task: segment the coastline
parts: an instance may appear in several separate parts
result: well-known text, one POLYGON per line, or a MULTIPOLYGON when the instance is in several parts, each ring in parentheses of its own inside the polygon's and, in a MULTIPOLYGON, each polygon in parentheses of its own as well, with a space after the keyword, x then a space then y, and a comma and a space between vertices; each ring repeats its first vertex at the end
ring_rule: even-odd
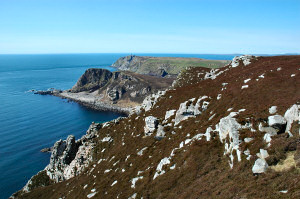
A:
MULTIPOLYGON (((63 99, 67 99, 71 101, 75 102, 85 107, 93 110, 102 111, 109 111, 116 112, 122 114, 128 115, 131 113, 132 109, 133 108, 127 107, 129 108, 120 107, 115 105, 111 105, 104 102, 93 100, 94 101, 88 100, 83 100, 77 97, 73 97, 69 95, 64 95, 61 93, 57 93, 59 94, 52 94, 52 95, 63 99)), ((74 95, 76 95, 76 93, 71 93, 74 95)))
MULTIPOLYGON (((78 103, 78 104, 87 108, 90 109, 98 111, 109 111, 118 113, 126 115, 126 116, 130 114, 135 106, 127 106, 123 107, 116 105, 107 103, 103 101, 101 97, 95 95, 95 93, 88 93, 84 92, 78 93, 72 93, 67 90, 63 91, 54 89, 49 89, 45 91, 36 91, 32 90, 31 92, 35 94, 42 95, 50 95, 78 103)), ((140 104, 136 104, 137 107, 140 104)))

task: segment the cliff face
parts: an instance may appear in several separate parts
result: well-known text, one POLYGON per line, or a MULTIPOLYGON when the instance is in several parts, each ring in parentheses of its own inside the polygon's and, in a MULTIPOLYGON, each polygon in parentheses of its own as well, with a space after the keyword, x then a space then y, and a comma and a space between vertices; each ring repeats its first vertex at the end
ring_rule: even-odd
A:
MULTIPOLYGON (((219 69, 197 68, 190 68, 180 73, 172 88, 150 95, 143 101, 142 105, 135 108, 135 112, 128 117, 105 123, 100 128, 95 130, 94 137, 88 141, 94 144, 88 157, 92 157, 81 172, 66 180, 49 186, 41 187, 36 186, 30 193, 18 193, 15 197, 22 198, 155 198, 300 198, 300 182, 299 178, 300 160, 300 97, 300 56, 255 57, 251 56, 242 56, 235 58, 231 64, 219 69)), ((49 179, 37 184, 34 178, 32 184, 49 185, 49 179)), ((80 160, 78 153, 71 162, 80 160)), ((40 178, 45 179, 45 174, 40 174, 40 178)))
POLYGON ((98 69, 92 68, 87 70, 86 70, 84 74, 80 77, 76 84, 75 84, 71 90, 73 92, 89 91, 93 91, 98 89, 105 85, 111 78, 113 73, 108 70, 102 69, 98 69))
POLYGON ((159 57, 139 56, 132 55, 119 58, 112 66, 117 68, 123 71, 129 71, 141 74, 145 74, 154 76, 167 77, 172 77, 176 76, 179 72, 187 67, 200 67, 215 68, 219 68, 224 66, 229 63, 229 61, 221 60, 208 60, 197 58, 191 58, 169 57, 159 57))

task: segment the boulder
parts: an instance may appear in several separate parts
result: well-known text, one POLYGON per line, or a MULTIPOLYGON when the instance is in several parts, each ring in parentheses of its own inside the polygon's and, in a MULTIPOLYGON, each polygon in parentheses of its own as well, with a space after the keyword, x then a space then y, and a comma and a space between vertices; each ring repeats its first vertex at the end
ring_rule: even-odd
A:
POLYGON ((274 116, 269 116, 268 119, 268 124, 269 126, 274 128, 278 130, 278 133, 282 133, 285 132, 286 124, 287 122, 285 118, 280 115, 272 115, 274 116))
POLYGON ((148 136, 152 134, 157 127, 158 125, 158 120, 157 118, 152 116, 149 116, 145 118, 145 124, 144 131, 146 136, 148 136))
POLYGON ((165 137, 166 132, 165 134, 164 130, 164 126, 160 125, 158 125, 156 136, 159 137, 165 137))
MULTIPOLYGON (((300 105, 297 105, 295 104, 287 110, 284 116, 284 117, 286 120, 287 121, 286 132, 289 132, 291 129, 292 123, 295 121, 300 121, 300 105)), ((299 132, 300 134, 300 129, 299 132)))
POLYGON ((277 111, 277 106, 273 106, 269 108, 269 113, 271 114, 275 114, 277 111))
POLYGON ((252 171, 254 174, 258 174, 266 172, 267 168, 268 168, 268 164, 267 163, 264 159, 258 158, 255 162, 253 168, 252 166, 252 171))
POLYGON ((168 110, 170 111, 166 111, 165 118, 165 120, 167 120, 175 114, 176 110, 168 110))

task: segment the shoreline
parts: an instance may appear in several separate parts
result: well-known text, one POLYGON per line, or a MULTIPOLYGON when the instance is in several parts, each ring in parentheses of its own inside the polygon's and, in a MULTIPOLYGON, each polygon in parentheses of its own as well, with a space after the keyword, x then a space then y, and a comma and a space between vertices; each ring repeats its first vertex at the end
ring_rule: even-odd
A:
POLYGON ((96 102, 94 103, 81 101, 81 100, 56 94, 52 94, 52 96, 58 97, 62 99, 66 99, 76 103, 86 108, 98 111, 109 111, 127 115, 129 115, 131 111, 131 108, 120 108, 122 107, 114 106, 110 105, 103 102, 96 102))
POLYGON ((42 90, 38 91, 32 90, 29 91, 35 93, 33 94, 42 95, 49 95, 61 98, 62 99, 67 99, 67 100, 75 102, 80 105, 86 108, 97 111, 109 111, 118 113, 123 114, 127 116, 132 112, 133 107, 121 107, 116 105, 112 105, 107 103, 103 101, 101 101, 102 98, 93 94, 94 93, 83 93, 85 92, 79 93, 72 93, 67 90, 61 91, 63 90, 59 90, 52 88, 47 89, 49 90, 42 90))

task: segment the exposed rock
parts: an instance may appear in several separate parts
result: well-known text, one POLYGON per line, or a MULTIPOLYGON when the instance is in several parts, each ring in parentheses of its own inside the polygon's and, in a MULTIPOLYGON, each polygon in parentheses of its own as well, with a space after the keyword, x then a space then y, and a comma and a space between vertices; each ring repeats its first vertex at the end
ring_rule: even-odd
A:
POLYGON ((165 116, 165 120, 167 120, 175 114, 176 110, 170 110, 166 112, 165 116))
POLYGON ((145 123, 144 132, 146 136, 147 136, 151 135, 156 128, 157 128, 158 124, 158 120, 157 118, 152 116, 149 116, 145 118, 145 123))
POLYGON ((267 163, 264 159, 258 158, 255 162, 253 168, 252 166, 252 171, 254 174, 258 174, 266 172, 267 168, 268 168, 268 164, 267 163))
POLYGON ((250 64, 252 60, 256 58, 256 56, 250 55, 243 55, 241 56, 237 56, 233 58, 231 65, 233 68, 236 67, 238 67, 239 66, 241 62, 245 65, 243 66, 246 66, 250 64))
POLYGON ((55 95, 63 92, 62 91, 62 90, 51 88, 50 88, 45 91, 39 90, 41 91, 35 91, 34 89, 33 93, 35 94, 44 95, 55 95))
POLYGON ((181 121, 185 120, 191 117, 194 117, 202 113, 202 111, 204 111, 206 110, 209 103, 205 101, 203 101, 203 103, 202 108, 200 104, 202 100, 203 100, 209 97, 206 96, 200 97, 197 101, 195 105, 193 105, 195 98, 189 100, 180 104, 180 106, 176 113, 175 120, 175 124, 173 125, 178 125, 181 121), (201 108, 201 111, 198 109, 201 108))
MULTIPOLYGON (((300 119, 300 105, 298 105, 294 104, 293 106, 288 109, 285 113, 284 117, 287 122, 286 131, 287 132, 289 132, 291 128, 292 123, 295 121, 299 121, 300 119)), ((300 131, 299 132, 300 134, 300 131)))
POLYGON ((66 179, 64 175, 64 170, 71 162, 75 157, 78 149, 78 145, 75 141, 75 137, 73 135, 69 135, 71 136, 68 136, 67 140, 60 140, 55 143, 53 147, 53 150, 51 156, 49 165, 44 169, 46 170, 48 176, 55 181, 58 182, 62 181, 66 179))
POLYGON ((230 154, 230 159, 231 157, 230 165, 232 169, 233 165, 233 161, 234 157, 232 154, 235 149, 237 155, 238 161, 241 161, 241 153, 239 149, 239 145, 241 142, 239 139, 239 134, 238 130, 241 129, 242 126, 238 123, 234 117, 239 113, 235 112, 232 112, 226 117, 222 118, 218 124, 217 123, 216 129, 219 133, 220 140, 222 143, 225 142, 225 150, 224 154, 230 154), (229 136, 229 140, 226 140, 227 136, 229 136))
POLYGON ((166 132, 165 134, 164 130, 164 126, 160 125, 158 125, 156 136, 157 137, 165 137, 166 132))
POLYGON ((51 152, 52 150, 51 146, 50 148, 45 148, 41 149, 41 152, 46 153, 47 152, 51 152))
POLYGON ((260 149, 260 153, 257 153, 257 156, 262 159, 267 159, 265 158, 269 157, 269 155, 267 151, 268 150, 260 149))
POLYGON ((277 106, 273 106, 269 108, 269 113, 271 114, 275 114, 277 111, 277 106))
POLYGON ((273 128, 278 129, 278 133, 283 133, 285 131, 287 120, 286 122, 285 118, 280 115, 272 115, 274 116, 269 116, 268 119, 268 125, 273 128))
POLYGON ((71 90, 73 92, 89 91, 93 91, 99 88, 104 86, 112 77, 113 73, 108 70, 104 69, 90 68, 92 69, 87 69, 84 74, 80 77, 76 84, 75 84, 71 90))

